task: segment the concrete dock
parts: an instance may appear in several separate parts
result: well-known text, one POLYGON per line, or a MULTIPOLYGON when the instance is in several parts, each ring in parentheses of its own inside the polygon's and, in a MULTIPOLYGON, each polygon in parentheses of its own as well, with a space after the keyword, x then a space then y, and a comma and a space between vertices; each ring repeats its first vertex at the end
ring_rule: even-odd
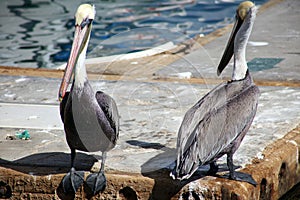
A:
MULTIPOLYGON (((233 181, 220 177, 224 172, 219 172, 217 177, 197 175, 184 182, 173 181, 168 175, 175 159, 175 152, 177 132, 186 111, 217 84, 230 78, 232 67, 228 67, 222 77, 217 77, 216 68, 227 42, 232 26, 228 26, 209 35, 192 39, 174 49, 146 57, 116 60, 111 62, 94 63, 90 61, 87 66, 89 78, 94 89, 106 92, 116 100, 121 117, 120 126, 120 136, 116 147, 108 153, 106 164, 107 189, 92 199, 227 199, 279 199, 295 186, 299 188, 300 176, 300 48, 300 0, 271 0, 260 7, 247 48, 247 60, 253 78, 261 92, 257 114, 249 131, 234 157, 234 164, 241 166, 237 171, 250 173, 258 184, 256 187, 245 182, 233 181)), ((86 199, 86 192, 84 186, 74 196, 62 196, 59 184, 64 175, 68 172, 70 163, 70 151, 66 142, 62 124, 59 113, 58 90, 62 74, 62 70, 31 69, 21 68, 0 67, 0 198, 21 199, 86 199), (25 130, 30 133, 31 139, 25 140, 16 138, 15 134, 25 130)), ((97 160, 101 158, 101 152, 88 153, 80 152, 75 162, 76 169, 85 170, 87 174, 97 168, 97 160)), ((218 161, 221 167, 226 163, 226 156, 218 161)))

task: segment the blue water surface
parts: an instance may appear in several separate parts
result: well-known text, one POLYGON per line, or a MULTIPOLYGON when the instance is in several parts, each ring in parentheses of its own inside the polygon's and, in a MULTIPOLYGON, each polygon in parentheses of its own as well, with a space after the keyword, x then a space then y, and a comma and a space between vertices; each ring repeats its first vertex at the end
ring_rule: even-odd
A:
MULTIPOLYGON (((187 38, 194 37, 199 34, 206 35, 221 27, 233 22, 236 8, 241 1, 237 0, 167 0, 160 1, 148 0, 96 0, 90 1, 76 0, 0 0, 0 65, 40 68, 54 68, 67 61, 71 47, 74 29, 74 14, 78 6, 83 3, 91 3, 95 5, 96 9, 96 17, 94 21, 90 44, 88 50, 88 57, 95 57, 134 52, 151 48, 165 43, 171 41, 178 41, 183 35, 187 38)), ((262 5, 267 0, 255 0, 256 5, 262 5)))

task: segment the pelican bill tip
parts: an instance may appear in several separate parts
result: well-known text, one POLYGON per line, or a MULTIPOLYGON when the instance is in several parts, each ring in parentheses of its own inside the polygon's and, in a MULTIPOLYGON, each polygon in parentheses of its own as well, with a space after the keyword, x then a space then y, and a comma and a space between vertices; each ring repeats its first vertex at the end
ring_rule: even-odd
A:
POLYGON ((63 98, 63 97, 60 93, 58 97, 59 102, 62 102, 63 98))

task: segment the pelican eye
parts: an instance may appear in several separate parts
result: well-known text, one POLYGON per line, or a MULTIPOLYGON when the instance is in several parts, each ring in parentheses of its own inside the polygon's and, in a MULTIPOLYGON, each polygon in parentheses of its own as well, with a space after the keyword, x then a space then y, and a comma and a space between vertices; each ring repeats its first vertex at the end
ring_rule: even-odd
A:
POLYGON ((82 29, 87 25, 91 24, 93 20, 94 19, 85 18, 87 19, 84 19, 80 25, 80 26, 82 29))

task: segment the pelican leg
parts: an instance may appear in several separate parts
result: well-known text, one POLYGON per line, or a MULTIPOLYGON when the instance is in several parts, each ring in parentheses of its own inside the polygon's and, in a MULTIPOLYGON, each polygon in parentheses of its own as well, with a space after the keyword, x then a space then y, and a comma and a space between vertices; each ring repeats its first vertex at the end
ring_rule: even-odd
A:
POLYGON ((102 155, 102 159, 100 171, 97 173, 93 173, 89 174, 86 180, 86 182, 91 191, 92 195, 94 195, 105 190, 106 184, 106 178, 104 172, 104 167, 106 156, 106 152, 103 152, 102 155))
POLYGON ((235 172, 234 170, 233 159, 233 155, 232 153, 228 153, 227 156, 227 165, 229 169, 229 179, 236 180, 235 172))
POLYGON ((239 181, 247 182, 255 186, 257 185, 257 183, 253 178, 251 174, 249 174, 241 172, 235 172, 233 162, 233 154, 229 153, 228 155, 227 153, 227 163, 229 170, 229 179, 239 181))
POLYGON ((71 168, 69 172, 65 175, 62 181, 62 183, 63 189, 65 194, 73 193, 75 194, 78 188, 83 184, 84 180, 84 172, 82 171, 76 171, 74 167, 74 162, 76 154, 76 153, 75 149, 71 149, 71 168))
POLYGON ((208 172, 206 173, 209 175, 214 175, 218 172, 218 168, 219 170, 217 163, 216 165, 216 161, 212 161, 214 162, 210 163, 210 168, 208 172))

